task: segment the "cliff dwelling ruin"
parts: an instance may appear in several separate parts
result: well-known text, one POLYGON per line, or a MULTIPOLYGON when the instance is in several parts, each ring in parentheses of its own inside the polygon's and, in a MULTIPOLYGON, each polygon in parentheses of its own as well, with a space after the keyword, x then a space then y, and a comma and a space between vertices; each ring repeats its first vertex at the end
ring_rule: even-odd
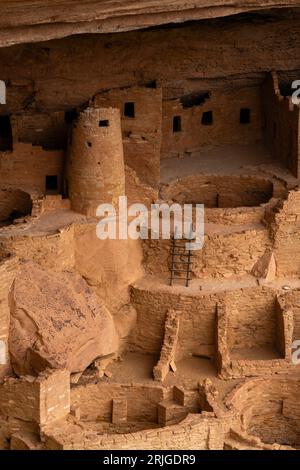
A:
POLYGON ((300 449, 300 104, 293 99, 294 83, 300 79, 300 1, 155 1, 51 2, 41 0, 39 10, 29 1, 10 1, 0 6, 0 450, 107 450, 116 449, 279 450, 300 449), (114 205, 124 195, 129 204, 141 204, 150 210, 153 204, 204 205, 204 246, 196 251, 187 250, 186 239, 177 240, 173 225, 170 238, 99 239, 97 208, 102 204, 114 205))

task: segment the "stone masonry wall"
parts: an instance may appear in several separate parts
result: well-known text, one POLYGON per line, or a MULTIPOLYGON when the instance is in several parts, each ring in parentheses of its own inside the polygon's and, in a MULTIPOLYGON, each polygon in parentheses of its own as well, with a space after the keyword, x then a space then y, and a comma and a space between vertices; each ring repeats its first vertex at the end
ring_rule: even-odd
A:
POLYGON ((294 105, 289 97, 283 97, 280 92, 278 78, 274 71, 266 80, 262 89, 263 105, 263 126, 264 138, 272 156, 283 163, 296 177, 299 177, 300 164, 299 153, 299 138, 300 140, 299 127, 300 123, 299 118, 299 107, 294 105))
POLYGON ((44 194, 46 191, 46 175, 53 176, 57 176, 57 180, 58 186, 56 192, 60 192, 62 188, 62 179, 64 163, 64 151, 60 150, 53 151, 47 150, 29 143, 14 143, 13 152, 0 152, 0 184, 26 190, 28 187, 38 190, 44 194))
POLYGON ((205 100, 203 104, 187 108, 183 107, 179 100, 174 100, 170 101, 164 100, 163 105, 163 128, 162 151, 162 158, 172 157, 186 153, 193 153, 205 146, 210 145, 235 144, 248 144, 257 142, 262 139, 261 128, 261 107, 260 88, 257 86, 246 88, 242 88, 234 90, 216 90, 212 91, 210 97, 205 100), (250 124, 240 124, 240 111, 243 107, 251 110, 250 124), (203 113, 213 112, 213 122, 209 125, 202 125, 203 113), (173 132, 173 121, 175 115, 181 117, 181 131, 177 132, 173 132))
POLYGON ((74 232, 74 227, 72 226, 61 230, 57 233, 49 235, 39 236, 20 236, 12 237, 8 236, 0 238, 0 248, 6 252, 15 254, 21 259, 31 260, 50 269, 62 270, 74 267, 75 259, 73 242, 74 232))
POLYGON ((300 441, 300 431, 299 420, 300 410, 299 401, 297 397, 299 393, 299 380, 296 378, 282 378, 270 379, 262 378, 260 379, 248 380, 235 388, 226 398, 226 404, 239 412, 240 416, 240 424, 241 430, 257 436, 261 438, 263 442, 270 443, 276 442, 282 444, 299 445, 300 441))
POLYGON ((115 203, 118 197, 125 195, 125 178, 120 116, 119 110, 111 108, 89 108, 81 113, 73 128, 71 147, 68 159, 68 168, 67 175, 69 192, 72 209, 92 217, 96 217, 96 209, 102 203, 115 203))
POLYGON ((300 193, 299 188, 290 192, 286 200, 279 203, 274 212, 270 221, 270 225, 272 232, 274 250, 274 254, 276 259, 277 271, 277 276, 297 276, 300 271, 300 253, 299 249, 300 239, 300 232, 299 228, 300 224, 300 193))
POLYGON ((27 143, 47 149, 65 149, 67 142, 68 126, 65 120, 65 113, 61 111, 50 113, 28 112, 25 111, 20 114, 12 115, 11 121, 13 137, 13 141, 17 144, 18 142, 27 143))
MULTIPOLYGON (((267 229, 261 225, 257 225, 250 229, 246 230, 243 226, 235 228, 228 228, 219 233, 205 235, 203 248, 193 252, 192 274, 194 278, 202 279, 217 278, 228 278, 236 275, 240 275, 250 274, 257 261, 263 256, 270 243, 269 234, 267 229)), ((169 240, 145 240, 142 244, 144 257, 143 262, 147 273, 162 276, 166 278, 170 278, 170 269, 171 257, 170 255, 171 245, 169 240)), ((207 224, 205 229, 207 234, 209 228, 207 224)))
POLYGON ((101 420, 111 422, 113 409, 113 401, 117 399, 123 399, 127 401, 127 421, 135 422, 157 423, 157 407, 158 403, 164 400, 169 394, 168 389, 154 385, 150 386, 136 383, 132 384, 111 384, 99 383, 94 385, 80 386, 73 388, 71 392, 71 401, 73 407, 79 407, 82 421, 90 421, 101 420))
POLYGON ((275 305, 276 297, 275 291, 271 289, 259 288, 244 289, 231 292, 226 294, 226 305, 229 313, 228 320, 228 349, 251 348, 261 345, 269 344, 274 345, 276 344, 277 317, 275 305))
POLYGON ((181 311, 181 316, 177 350, 176 355, 176 361, 191 354, 211 357, 214 355, 216 310, 217 296, 213 294, 211 295, 186 295, 175 293, 172 289, 164 291, 137 288, 132 287, 132 301, 134 306, 137 311, 137 324, 132 333, 129 339, 129 346, 132 350, 159 355, 163 341, 163 337, 166 311, 170 309, 181 311))
POLYGON ((186 419, 176 426, 170 426, 159 429, 146 430, 124 435, 116 434, 96 436, 92 436, 88 431, 80 431, 77 436, 72 436, 72 443, 62 435, 58 436, 50 433, 46 436, 46 448, 52 450, 70 450, 74 449, 97 450, 142 450, 146 449, 157 450, 222 450, 224 443, 224 437, 229 427, 228 423, 222 419, 215 419, 213 415, 204 416, 197 414, 190 414, 186 419))
POLYGON ((26 422, 33 422, 42 427, 65 417, 70 411, 70 376, 69 372, 61 370, 55 372, 48 370, 37 377, 27 376, 20 379, 8 378, 5 380, 4 384, 0 385, 1 390, 0 397, 0 413, 5 416, 20 419, 26 422))
POLYGON ((94 105, 102 107, 109 106, 120 109, 124 151, 124 158, 127 165, 134 169, 137 175, 142 182, 156 186, 158 185, 160 176, 160 159, 162 124, 162 89, 157 89, 144 87, 140 88, 127 88, 119 90, 112 90, 108 92, 97 95, 94 100, 94 105), (126 103, 132 103, 134 117, 126 115, 126 103))

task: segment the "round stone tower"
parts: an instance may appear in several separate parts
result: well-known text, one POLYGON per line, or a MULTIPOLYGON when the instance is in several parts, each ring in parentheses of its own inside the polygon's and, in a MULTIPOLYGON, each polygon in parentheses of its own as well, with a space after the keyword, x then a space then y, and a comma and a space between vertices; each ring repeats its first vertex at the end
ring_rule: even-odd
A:
POLYGON ((116 204, 119 196, 125 195, 125 176, 120 111, 114 108, 88 108, 80 114, 73 128, 68 161, 67 178, 68 191, 72 209, 91 217, 95 217, 98 205, 105 203, 116 204))

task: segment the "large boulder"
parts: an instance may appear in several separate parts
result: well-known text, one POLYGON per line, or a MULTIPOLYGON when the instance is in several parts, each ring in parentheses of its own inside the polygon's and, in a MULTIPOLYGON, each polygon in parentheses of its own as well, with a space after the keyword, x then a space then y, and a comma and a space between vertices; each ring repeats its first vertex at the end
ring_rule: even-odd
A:
POLYGON ((22 265, 21 269, 14 282, 10 298, 11 312, 9 343, 9 349, 13 368, 16 374, 20 375, 38 373, 47 367, 56 369, 63 368, 75 373, 81 372, 97 358, 109 355, 117 351, 118 345, 118 337, 112 316, 79 274, 69 272, 59 273, 46 270, 31 262, 27 262, 22 265))

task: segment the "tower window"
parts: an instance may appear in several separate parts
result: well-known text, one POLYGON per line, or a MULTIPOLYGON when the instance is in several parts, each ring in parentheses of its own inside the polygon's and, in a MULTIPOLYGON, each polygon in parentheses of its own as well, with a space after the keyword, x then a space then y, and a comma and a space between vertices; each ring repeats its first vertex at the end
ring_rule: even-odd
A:
POLYGON ((100 120, 99 123, 99 127, 109 127, 109 120, 100 120))
POLYGON ((183 129, 182 128, 181 116, 174 116, 173 119, 173 131, 174 133, 179 132, 183 129))
POLYGON ((242 108, 240 111, 240 123, 243 124, 249 124, 251 120, 251 112, 249 108, 242 108))
POLYGON ((213 112, 211 111, 206 111, 208 112, 203 112, 202 117, 202 122, 201 120, 202 125, 212 125, 213 123, 213 112))
POLYGON ((46 175, 46 190, 49 191, 54 191, 58 189, 58 179, 57 175, 46 175))
POLYGON ((8 115, 3 115, 5 116, 0 116, 0 151, 12 151, 13 147, 13 141, 11 125, 10 120, 10 116, 8 115))
POLYGON ((126 102, 124 105, 124 115, 125 117, 134 118, 135 116, 135 103, 133 102, 126 102))

